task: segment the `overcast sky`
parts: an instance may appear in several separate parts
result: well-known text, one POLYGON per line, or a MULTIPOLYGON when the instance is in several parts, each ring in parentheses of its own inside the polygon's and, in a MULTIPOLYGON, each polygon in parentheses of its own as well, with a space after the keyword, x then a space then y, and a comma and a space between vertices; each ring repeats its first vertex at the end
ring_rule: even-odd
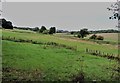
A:
POLYGON ((3 2, 116 2, 118 0, 0 0, 3 2))
POLYGON ((109 17, 112 13, 107 10, 107 6, 108 7, 113 3, 107 2, 71 2, 73 3, 67 2, 48 2, 42 3, 44 2, 7 2, 2 4, 2 9, 3 11, 2 16, 6 18, 8 20, 12 21, 14 26, 18 26, 33 27, 40 27, 43 25, 50 29, 51 26, 55 26, 57 29, 70 30, 80 30, 81 28, 85 28, 85 27, 89 29, 90 30, 107 29, 117 29, 115 26, 117 25, 117 21, 108 19, 109 17))

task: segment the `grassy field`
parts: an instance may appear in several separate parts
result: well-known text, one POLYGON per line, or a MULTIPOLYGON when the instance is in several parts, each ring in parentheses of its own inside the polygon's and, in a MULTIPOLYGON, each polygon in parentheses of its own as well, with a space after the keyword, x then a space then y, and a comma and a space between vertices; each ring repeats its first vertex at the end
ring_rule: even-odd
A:
MULTIPOLYGON (((104 41, 114 42, 118 43, 118 34, 120 33, 98 33, 95 35, 100 35, 104 37, 104 41)), ((88 38, 92 35, 94 34, 91 34, 86 37, 87 38, 88 38)))
POLYGON ((114 66, 118 63, 114 60, 110 60, 106 58, 95 56, 85 53, 85 49, 88 48, 102 51, 108 53, 118 54, 118 49, 116 45, 112 45, 98 44, 94 42, 81 40, 76 39, 72 39, 68 37, 59 37, 55 35, 49 35, 41 34, 30 32, 18 30, 4 30, 1 32, 3 32, 2 36, 5 37, 9 37, 17 39, 33 40, 39 42, 45 42, 41 44, 35 44, 23 42, 17 42, 5 40, 2 40, 2 44, 3 48, 2 47, 3 57, 2 55, 3 63, 3 80, 22 80, 45 81, 71 81, 75 79, 83 74, 84 78, 84 80, 88 81, 97 80, 97 81, 101 80, 106 81, 115 80, 114 75, 111 77, 113 73, 117 73, 113 70, 114 66), (43 44, 46 42, 53 42, 64 45, 76 48, 76 50, 68 49, 67 48, 53 45, 49 45, 43 44))
POLYGON ((118 46, 116 45, 110 45, 105 44, 105 46, 103 43, 103 45, 95 43, 95 42, 81 40, 68 38, 69 37, 65 38, 63 38, 65 37, 61 38, 55 35, 48 35, 36 33, 29 33, 29 34, 25 32, 24 33, 18 32, 20 31, 16 32, 8 30, 3 30, 3 36, 6 37, 11 36, 9 37, 14 37, 18 39, 27 39, 25 40, 29 39, 37 41, 46 42, 55 42, 60 44, 64 44, 70 46, 77 47, 77 50, 83 52, 81 51, 85 51, 85 48, 91 48, 97 50, 104 51, 102 52, 107 52, 115 54, 118 54, 118 46), (109 45, 109 49, 108 48, 109 45))

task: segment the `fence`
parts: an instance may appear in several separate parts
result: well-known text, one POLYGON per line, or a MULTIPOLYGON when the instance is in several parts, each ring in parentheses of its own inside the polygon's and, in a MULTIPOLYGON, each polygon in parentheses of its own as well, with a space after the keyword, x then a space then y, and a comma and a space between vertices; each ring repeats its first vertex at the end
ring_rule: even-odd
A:
POLYGON ((97 50, 93 50, 86 48, 85 51, 87 53, 95 56, 104 57, 109 59, 118 60, 119 62, 120 58, 120 55, 118 53, 118 55, 107 53, 97 50))

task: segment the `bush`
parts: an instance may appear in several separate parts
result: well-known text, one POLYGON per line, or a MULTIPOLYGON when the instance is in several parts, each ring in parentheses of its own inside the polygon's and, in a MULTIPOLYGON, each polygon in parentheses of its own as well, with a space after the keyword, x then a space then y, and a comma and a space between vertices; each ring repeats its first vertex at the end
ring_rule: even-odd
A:
POLYGON ((81 35, 79 34, 76 36, 79 38, 81 38, 81 35))
POLYGON ((102 36, 97 36, 97 40, 103 40, 105 38, 102 36))
POLYGON ((45 34, 49 34, 49 30, 45 30, 41 33, 45 34))
POLYGON ((97 37, 98 36, 94 34, 88 39, 96 39, 97 37))

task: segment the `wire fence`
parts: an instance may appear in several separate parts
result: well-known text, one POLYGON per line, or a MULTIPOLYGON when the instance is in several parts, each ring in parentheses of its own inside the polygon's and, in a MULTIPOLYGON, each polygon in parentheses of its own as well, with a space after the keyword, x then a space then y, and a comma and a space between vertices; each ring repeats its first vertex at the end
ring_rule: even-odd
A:
POLYGON ((85 50, 86 53, 96 56, 103 57, 110 59, 117 60, 119 61, 120 59, 120 55, 118 54, 114 54, 103 52, 98 50, 94 50, 87 48, 85 50))

